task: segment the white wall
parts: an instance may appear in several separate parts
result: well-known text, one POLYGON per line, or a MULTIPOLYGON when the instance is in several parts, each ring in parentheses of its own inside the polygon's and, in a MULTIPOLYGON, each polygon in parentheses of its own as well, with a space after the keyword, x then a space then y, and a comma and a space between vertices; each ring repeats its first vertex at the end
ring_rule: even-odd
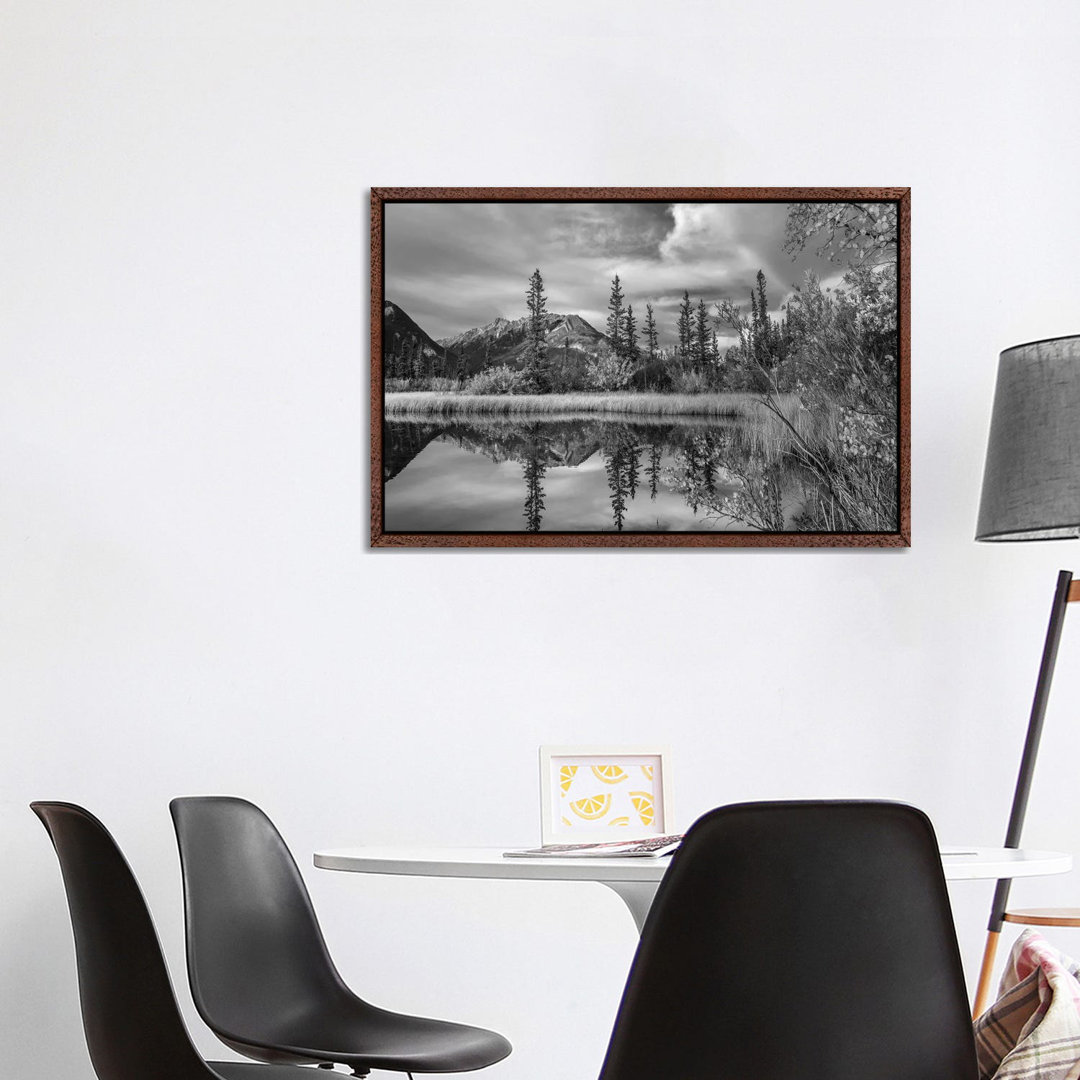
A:
MULTIPOLYGON (((256 799, 275 818, 306 868, 314 848, 358 842, 523 843, 536 839, 535 751, 540 742, 668 741, 676 751, 676 797, 683 824, 711 805, 742 798, 846 795, 903 798, 929 810, 944 842, 1000 843, 1056 570, 1080 567, 1075 545, 980 546, 971 542, 997 351, 1018 341, 1077 331, 1079 10, 1074 3, 579 3, 97 0, 12 0, 0 13, 2 389, 0 393, 0 691, 4 882, 0 915, 3 1073, 36 1058, 73 1079, 91 1075, 79 1028, 70 937, 55 858, 26 804, 35 797, 84 802, 113 827, 148 892, 184 1002, 177 860, 165 803, 175 793, 234 792, 256 799), (375 552, 367 551, 367 188, 412 185, 910 185, 913 190, 913 546, 909 551, 375 552)), ((504 1080, 596 1076, 635 937, 628 913, 601 887, 359 878, 308 870, 308 879, 340 967, 377 1003, 489 1024, 512 1037, 516 1053, 487 1075, 504 1080)), ((1028 844, 1080 852, 1080 816, 1074 812, 1080 625, 1068 627, 1027 829, 1028 844)), ((952 889, 966 958, 975 968, 991 885, 971 882, 952 889)), ((1017 899, 1080 903, 1080 877, 1017 884, 1017 899)), ((199 1046, 222 1053, 194 1020, 199 1046)))

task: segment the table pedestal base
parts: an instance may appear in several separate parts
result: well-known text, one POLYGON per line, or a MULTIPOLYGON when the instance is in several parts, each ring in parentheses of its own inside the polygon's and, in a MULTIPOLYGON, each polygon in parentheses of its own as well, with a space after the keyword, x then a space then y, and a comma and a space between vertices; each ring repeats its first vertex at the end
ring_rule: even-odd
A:
POLYGON ((629 910, 634 920, 637 930, 640 935, 658 887, 659 882, 620 882, 604 881, 603 884, 619 895, 629 910))

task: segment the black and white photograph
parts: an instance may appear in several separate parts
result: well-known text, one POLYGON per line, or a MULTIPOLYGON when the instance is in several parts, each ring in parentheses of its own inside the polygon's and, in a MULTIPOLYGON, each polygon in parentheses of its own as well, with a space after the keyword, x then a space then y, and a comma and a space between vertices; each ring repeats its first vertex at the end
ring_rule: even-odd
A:
POLYGON ((614 190, 580 195, 433 189, 373 191, 373 542, 508 543, 666 543, 902 546, 908 543, 906 442, 906 189, 747 190, 718 197, 614 190))

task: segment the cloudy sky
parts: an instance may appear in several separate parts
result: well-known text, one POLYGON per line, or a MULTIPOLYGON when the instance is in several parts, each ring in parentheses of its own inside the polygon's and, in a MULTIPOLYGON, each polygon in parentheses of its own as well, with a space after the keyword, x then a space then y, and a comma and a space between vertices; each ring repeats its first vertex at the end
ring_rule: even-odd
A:
POLYGON ((499 318, 515 319, 526 315, 525 293, 532 270, 541 269, 550 312, 578 314, 603 331, 611 280, 617 272, 640 327, 647 302, 653 305, 663 345, 675 342, 677 312, 684 288, 706 301, 712 314, 714 302, 729 298, 745 306, 759 267, 766 273, 773 316, 806 269, 814 269, 828 285, 838 283, 845 267, 804 252, 794 260, 783 252, 786 203, 511 203, 398 202, 385 205, 385 293, 434 338, 448 337, 499 318))

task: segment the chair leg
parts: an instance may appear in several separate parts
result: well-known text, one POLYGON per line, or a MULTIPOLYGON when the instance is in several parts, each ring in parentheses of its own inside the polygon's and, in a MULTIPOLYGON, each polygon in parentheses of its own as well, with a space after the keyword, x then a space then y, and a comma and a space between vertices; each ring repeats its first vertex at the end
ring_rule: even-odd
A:
POLYGON ((1001 931, 988 931, 973 1009, 973 1019, 978 1019, 987 1008, 991 980, 996 953, 1001 931))

